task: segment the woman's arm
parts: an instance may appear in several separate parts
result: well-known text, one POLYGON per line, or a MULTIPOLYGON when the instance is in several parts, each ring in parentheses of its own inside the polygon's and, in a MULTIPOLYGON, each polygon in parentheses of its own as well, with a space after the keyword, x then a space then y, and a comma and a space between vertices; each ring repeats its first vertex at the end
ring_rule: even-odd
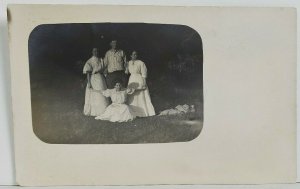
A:
POLYGON ((125 74, 129 74, 129 69, 128 65, 129 67, 129 62, 125 62, 124 66, 125 68, 125 74))
POLYGON ((141 87, 143 89, 145 89, 147 85, 146 83, 147 73, 147 69, 145 63, 141 61, 141 74, 143 81, 143 83, 141 87))
POLYGON ((109 89, 105 89, 107 90, 100 90, 100 92, 104 95, 102 96, 109 97, 111 96, 111 90, 109 89))
POLYGON ((87 82, 88 88, 92 89, 91 80, 90 82, 91 78, 91 72, 87 72, 87 78, 88 84, 87 82))
POLYGON ((128 65, 129 62, 127 61, 126 54, 123 52, 122 51, 123 55, 123 62, 125 73, 125 74, 129 74, 128 65))
POLYGON ((135 91, 135 89, 131 88, 127 88, 126 90, 126 94, 129 94, 130 95, 134 93, 135 91))
POLYGON ((108 55, 109 57, 108 53, 110 52, 106 52, 105 56, 103 60, 103 73, 105 77, 107 76, 108 72, 108 55))
POLYGON ((90 63, 89 59, 85 64, 83 68, 83 74, 87 74, 87 72, 91 72, 92 70, 92 68, 90 64, 90 63))

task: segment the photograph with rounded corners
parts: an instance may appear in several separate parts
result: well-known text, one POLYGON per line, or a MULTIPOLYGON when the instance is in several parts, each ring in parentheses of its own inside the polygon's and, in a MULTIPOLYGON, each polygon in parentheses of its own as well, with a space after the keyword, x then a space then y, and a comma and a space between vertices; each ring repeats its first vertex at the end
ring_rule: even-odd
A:
POLYGON ((51 144, 131 144, 154 143, 189 142, 201 135, 203 124, 203 47, 201 38, 198 32, 188 26, 167 24, 125 23, 67 23, 65 24, 45 24, 36 26, 31 33, 28 41, 30 76, 31 99, 33 132, 41 141, 51 144))

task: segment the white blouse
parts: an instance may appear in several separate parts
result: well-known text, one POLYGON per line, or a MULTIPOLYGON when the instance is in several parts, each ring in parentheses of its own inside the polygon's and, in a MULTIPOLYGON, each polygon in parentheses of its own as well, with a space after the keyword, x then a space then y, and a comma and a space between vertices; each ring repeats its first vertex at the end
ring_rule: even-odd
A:
POLYGON ((128 70, 130 74, 140 74, 143 78, 147 78, 147 69, 144 62, 140 60, 130 60, 128 64, 128 70))
POLYGON ((86 63, 83 69, 83 73, 86 74, 87 72, 91 72, 95 73, 100 71, 104 69, 104 64, 102 59, 94 56, 92 56, 86 63))
POLYGON ((108 89, 102 92, 102 94, 106 97, 110 97, 112 101, 112 103, 123 104, 126 102, 127 96, 127 91, 125 90, 116 91, 116 89, 108 89))

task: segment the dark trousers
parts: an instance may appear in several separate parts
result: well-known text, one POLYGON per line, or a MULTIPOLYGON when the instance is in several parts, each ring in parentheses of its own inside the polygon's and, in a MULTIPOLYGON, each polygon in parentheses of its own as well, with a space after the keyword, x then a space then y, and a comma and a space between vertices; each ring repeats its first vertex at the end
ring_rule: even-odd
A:
POLYGON ((114 88, 115 84, 118 82, 122 84, 122 87, 127 87, 128 77, 123 70, 121 71, 115 71, 107 74, 106 81, 107 87, 110 89, 114 88))

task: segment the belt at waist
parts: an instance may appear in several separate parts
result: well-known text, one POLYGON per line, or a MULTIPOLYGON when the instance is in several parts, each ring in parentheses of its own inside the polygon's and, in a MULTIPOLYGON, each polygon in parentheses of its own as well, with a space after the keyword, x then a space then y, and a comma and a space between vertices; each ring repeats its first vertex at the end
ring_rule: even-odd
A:
POLYGON ((113 73, 117 73, 121 72, 125 73, 125 71, 123 70, 115 70, 117 71, 109 72, 107 73, 109 74, 113 73))

